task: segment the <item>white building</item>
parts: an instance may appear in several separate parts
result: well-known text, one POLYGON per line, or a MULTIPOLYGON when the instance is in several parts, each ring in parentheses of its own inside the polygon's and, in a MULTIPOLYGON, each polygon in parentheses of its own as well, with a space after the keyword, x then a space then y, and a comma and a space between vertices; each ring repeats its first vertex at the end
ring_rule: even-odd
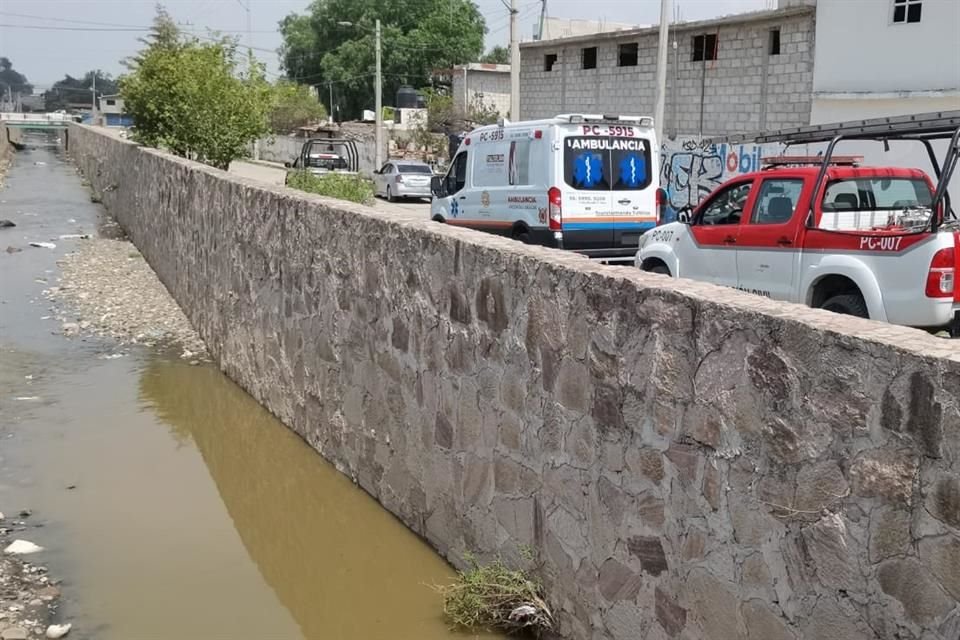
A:
POLYGON ((887 116, 960 109, 960 0, 816 0, 816 44, 814 60, 813 98, 810 122, 814 124, 887 116))
POLYGON ((502 116, 508 116, 510 107, 510 65, 482 63, 472 63, 456 66, 451 69, 433 72, 435 76, 450 78, 452 86, 451 90, 455 109, 461 113, 467 114, 478 111, 488 112, 492 110, 502 116))

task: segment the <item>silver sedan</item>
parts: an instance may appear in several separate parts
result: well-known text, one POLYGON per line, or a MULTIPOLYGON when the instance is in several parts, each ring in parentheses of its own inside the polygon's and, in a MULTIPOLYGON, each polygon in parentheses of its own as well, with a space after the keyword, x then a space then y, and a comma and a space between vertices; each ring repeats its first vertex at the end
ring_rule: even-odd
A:
POLYGON ((386 198, 390 202, 403 198, 431 198, 431 192, 430 185, 433 172, 432 168, 425 163, 417 161, 389 161, 379 171, 374 172, 375 195, 386 198))

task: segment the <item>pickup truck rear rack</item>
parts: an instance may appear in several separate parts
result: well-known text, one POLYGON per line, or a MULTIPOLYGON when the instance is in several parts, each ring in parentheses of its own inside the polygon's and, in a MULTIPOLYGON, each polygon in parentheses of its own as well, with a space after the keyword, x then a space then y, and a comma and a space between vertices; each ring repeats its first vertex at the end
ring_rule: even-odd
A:
MULTIPOLYGON (((787 148, 795 145, 829 142, 821 157, 821 167, 815 185, 815 194, 819 192, 837 145, 841 140, 873 140, 882 142, 886 145, 889 140, 910 140, 920 142, 925 147, 938 182, 931 205, 931 211, 936 212, 941 201, 944 201, 947 214, 956 219, 947 191, 947 187, 960 158, 960 111, 946 111, 910 115, 879 118, 793 128, 772 132, 734 135, 708 140, 712 143, 732 143, 753 142, 758 144, 771 143, 784 143, 787 148), (942 165, 937 160, 931 140, 950 139, 942 165)), ((942 221, 934 212, 931 223, 931 230, 935 232, 942 221)), ((811 207, 807 224, 813 224, 815 198, 811 200, 811 207)))

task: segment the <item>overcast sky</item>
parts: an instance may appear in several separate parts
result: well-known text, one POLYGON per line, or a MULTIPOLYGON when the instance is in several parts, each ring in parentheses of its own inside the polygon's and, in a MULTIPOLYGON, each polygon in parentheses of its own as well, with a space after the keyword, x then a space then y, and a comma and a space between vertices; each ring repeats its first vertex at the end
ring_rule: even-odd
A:
MULTIPOLYGON (((155 0, 0 0, 0 55, 10 58, 15 68, 39 88, 45 88, 68 73, 77 77, 96 67, 117 76, 123 69, 119 61, 137 51, 143 32, 128 29, 148 27, 154 14, 155 0)), ((636 24, 656 24, 659 20, 659 0, 548 0, 549 16, 579 18, 636 24)), ((163 0, 164 4, 176 20, 201 33, 207 28, 225 32, 235 32, 245 40, 246 14, 238 0, 163 0)), ((287 13, 304 11, 310 0, 250 0, 253 46, 273 51, 281 44, 277 24, 287 13)), ((694 20, 771 7, 775 0, 674 0, 684 20, 694 20)), ((506 43, 508 38, 508 13, 501 0, 475 0, 486 18, 488 27, 487 47, 506 43)), ((540 0, 518 0, 521 38, 529 39, 539 14, 540 0)), ((274 74, 279 71, 277 55, 260 50, 256 54, 274 74)))

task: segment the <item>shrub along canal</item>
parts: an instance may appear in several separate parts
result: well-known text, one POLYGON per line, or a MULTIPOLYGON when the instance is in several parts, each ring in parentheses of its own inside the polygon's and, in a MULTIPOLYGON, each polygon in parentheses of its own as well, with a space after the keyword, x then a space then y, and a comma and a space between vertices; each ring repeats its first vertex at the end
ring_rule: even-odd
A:
POLYGON ((47 549, 36 559, 64 580, 62 618, 75 624, 69 638, 231 638, 240 639, 433 640, 471 637, 449 631, 442 617, 442 601, 429 585, 449 582, 454 571, 425 544, 208 363, 193 366, 176 351, 121 346, 106 338, 66 337, 42 291, 58 284, 58 260, 87 239, 60 239, 60 235, 95 234, 106 228, 103 208, 95 204, 73 168, 54 147, 37 146, 18 153, 0 196, 0 216, 18 224, 0 235, 0 512, 32 509, 35 527, 24 534, 47 549), (29 241, 52 241, 56 249, 29 247, 29 241))

